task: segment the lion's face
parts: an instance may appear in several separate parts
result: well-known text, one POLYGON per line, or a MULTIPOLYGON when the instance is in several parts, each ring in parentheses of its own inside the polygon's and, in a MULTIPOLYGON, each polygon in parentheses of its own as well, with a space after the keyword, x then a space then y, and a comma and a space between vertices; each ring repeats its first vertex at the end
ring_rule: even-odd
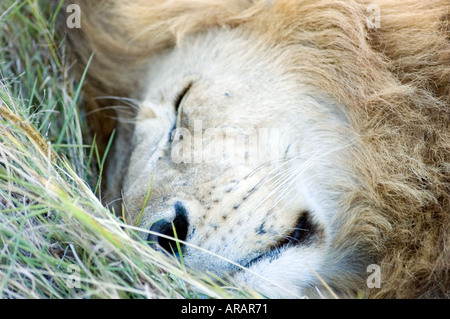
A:
MULTIPOLYGON (((352 168, 351 150, 354 142, 345 114, 339 105, 318 94, 294 77, 287 66, 288 59, 279 48, 271 48, 238 29, 230 30, 215 30, 190 36, 181 45, 155 56, 149 74, 147 89, 138 113, 133 140, 133 150, 124 184, 124 200, 129 222, 158 233, 173 236, 172 221, 178 237, 188 243, 181 248, 185 264, 193 269, 221 276, 232 275, 236 280, 269 296, 294 296, 320 284, 315 272, 327 279, 337 276, 349 259, 336 257, 335 235, 340 227, 335 218, 341 213, 344 199, 358 180, 352 168)), ((174 243, 162 237, 145 234, 152 243, 167 250, 176 249, 174 243)))

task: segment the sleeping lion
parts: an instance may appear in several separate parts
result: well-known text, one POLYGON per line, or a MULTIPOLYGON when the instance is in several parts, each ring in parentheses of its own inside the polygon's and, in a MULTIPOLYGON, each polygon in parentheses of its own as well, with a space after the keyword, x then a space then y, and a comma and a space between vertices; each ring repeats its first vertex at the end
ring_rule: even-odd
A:
POLYGON ((130 224, 141 226, 143 238, 155 249, 182 254, 185 265, 191 269, 219 277, 227 277, 268 297, 323 296, 394 298, 450 298, 450 2, 446 0, 377 0, 369 1, 313 0, 179 0, 81 1, 76 2, 81 11, 80 26, 66 29, 70 52, 80 72, 88 67, 83 92, 90 125, 104 150, 114 129, 114 143, 105 178, 106 203, 130 224), (182 242, 178 252, 175 240, 182 242))

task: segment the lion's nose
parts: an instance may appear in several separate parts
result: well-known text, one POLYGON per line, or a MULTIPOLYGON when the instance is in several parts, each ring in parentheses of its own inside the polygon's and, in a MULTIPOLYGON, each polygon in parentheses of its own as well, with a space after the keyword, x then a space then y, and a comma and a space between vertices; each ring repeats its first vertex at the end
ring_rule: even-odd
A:
POLYGON ((176 202, 174 205, 175 213, 175 217, 173 221, 161 220, 156 222, 151 226, 150 231, 155 232, 148 235, 147 239, 150 245, 156 249, 163 249, 171 253, 177 253, 178 251, 176 241, 172 239, 165 237, 159 235, 167 236, 173 238, 184 241, 186 239, 188 230, 188 224, 187 213, 186 209, 181 202, 176 202))

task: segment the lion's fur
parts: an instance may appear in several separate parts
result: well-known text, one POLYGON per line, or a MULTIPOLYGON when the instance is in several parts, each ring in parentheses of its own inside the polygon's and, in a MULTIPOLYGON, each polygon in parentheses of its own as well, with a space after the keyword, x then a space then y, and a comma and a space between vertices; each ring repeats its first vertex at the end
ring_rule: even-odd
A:
MULTIPOLYGON (((261 42, 278 48, 293 75, 301 73, 316 94, 326 96, 345 105, 353 128, 360 141, 355 167, 363 182, 347 201, 340 240, 356 245, 362 243, 370 256, 374 256, 383 270, 381 289, 366 290, 369 297, 450 297, 450 25, 450 2, 445 0, 422 1, 418 0, 395 1, 381 0, 368 1, 290 0, 155 0, 117 1, 79 1, 83 9, 82 29, 69 31, 69 39, 78 62, 84 67, 93 49, 95 53, 85 85, 85 98, 87 105, 94 109, 102 106, 96 98, 100 96, 121 96, 139 99, 142 88, 143 71, 153 52, 160 52, 183 41, 183 36, 212 27, 232 28, 243 26, 258 36, 261 42), (369 3, 377 3, 381 9, 381 29, 368 29, 366 22, 366 8, 369 3)), ((107 136, 115 124, 100 125, 98 121, 94 126, 97 134, 107 136)), ((364 291, 365 286, 352 288, 364 291)))

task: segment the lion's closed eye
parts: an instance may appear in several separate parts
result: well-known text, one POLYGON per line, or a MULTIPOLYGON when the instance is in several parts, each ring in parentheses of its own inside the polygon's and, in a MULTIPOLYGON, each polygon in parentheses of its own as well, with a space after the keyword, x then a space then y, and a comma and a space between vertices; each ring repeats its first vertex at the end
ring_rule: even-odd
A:
POLYGON ((178 95, 177 94, 175 101, 174 99, 174 103, 175 111, 178 112, 186 96, 193 85, 193 82, 189 82, 178 95))

